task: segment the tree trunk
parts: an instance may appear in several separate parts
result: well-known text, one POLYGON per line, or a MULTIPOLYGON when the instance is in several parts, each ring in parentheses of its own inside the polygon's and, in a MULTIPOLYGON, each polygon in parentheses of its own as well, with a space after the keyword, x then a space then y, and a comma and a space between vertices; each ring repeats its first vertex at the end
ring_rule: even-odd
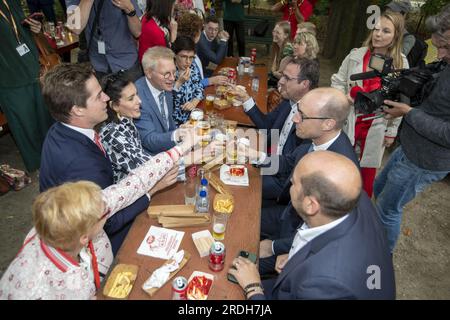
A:
POLYGON ((361 46, 369 31, 366 26, 366 22, 369 16, 366 12, 367 8, 370 4, 371 0, 330 0, 330 14, 328 24, 328 31, 323 52, 323 57, 327 59, 333 59, 336 63, 340 63, 350 51, 353 48, 359 47, 361 46))

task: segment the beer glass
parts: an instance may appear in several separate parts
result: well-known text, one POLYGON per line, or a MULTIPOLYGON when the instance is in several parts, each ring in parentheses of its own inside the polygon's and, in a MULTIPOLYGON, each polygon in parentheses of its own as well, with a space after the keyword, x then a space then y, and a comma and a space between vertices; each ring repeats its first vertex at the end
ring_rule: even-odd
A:
POLYGON ((214 108, 213 104, 215 99, 215 96, 213 95, 207 95, 206 97, 205 106, 205 110, 207 114, 213 112, 214 108))

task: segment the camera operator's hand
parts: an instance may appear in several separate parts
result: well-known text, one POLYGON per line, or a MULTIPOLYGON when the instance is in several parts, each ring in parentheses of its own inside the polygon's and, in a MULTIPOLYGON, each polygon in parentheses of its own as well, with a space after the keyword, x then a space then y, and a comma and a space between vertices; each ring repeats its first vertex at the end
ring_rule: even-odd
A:
POLYGON ((404 103, 396 102, 389 100, 384 100, 384 104, 393 108, 385 108, 384 112, 389 115, 393 118, 403 116, 409 112, 412 108, 412 107, 404 103))

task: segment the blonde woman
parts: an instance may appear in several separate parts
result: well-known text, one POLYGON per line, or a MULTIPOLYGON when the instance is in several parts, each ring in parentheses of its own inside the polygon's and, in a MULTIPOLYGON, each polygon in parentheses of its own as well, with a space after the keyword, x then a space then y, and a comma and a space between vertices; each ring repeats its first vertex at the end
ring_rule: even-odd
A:
POLYGON ((280 63, 283 58, 292 54, 293 50, 292 45, 290 41, 290 23, 286 21, 279 21, 275 26, 272 33, 273 39, 272 49, 271 64, 271 72, 269 75, 269 86, 276 86, 278 81, 281 77, 280 67, 280 63))
MULTIPOLYGON (((393 65, 394 69, 408 68, 407 58, 401 53, 404 24, 404 19, 399 13, 385 12, 381 16, 374 28, 369 34, 362 48, 353 49, 343 62, 338 72, 331 77, 331 85, 347 94, 352 104, 358 91, 370 92, 379 89, 381 85, 381 79, 377 77, 365 80, 351 81, 350 76, 354 74, 369 71, 368 63, 372 54, 380 54, 393 58, 393 65)), ((376 169, 380 167, 385 147, 391 146, 396 137, 401 118, 397 118, 389 121, 383 117, 373 118, 374 114, 365 115, 357 114, 353 107, 349 116, 347 125, 344 129, 357 151, 359 150, 360 163, 364 186, 364 190, 371 196, 373 192, 373 184, 376 173, 376 169)))
MULTIPOLYGON (((310 60, 314 60, 319 63, 317 56, 319 52, 319 46, 316 37, 312 33, 308 32, 299 32, 295 38, 293 44, 293 54, 291 55, 295 58, 306 58, 310 60)), ((280 63, 280 66, 278 72, 281 73, 289 62, 292 56, 289 56, 284 58, 280 63)))

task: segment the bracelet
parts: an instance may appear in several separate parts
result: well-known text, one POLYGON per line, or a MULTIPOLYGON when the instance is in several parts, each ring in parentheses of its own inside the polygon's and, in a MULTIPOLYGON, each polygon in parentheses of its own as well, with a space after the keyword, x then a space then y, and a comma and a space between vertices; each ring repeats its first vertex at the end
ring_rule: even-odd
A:
POLYGON ((248 284, 245 288, 244 286, 244 291, 247 292, 248 290, 248 289, 252 288, 257 287, 261 288, 263 291, 263 288, 261 284, 262 283, 250 283, 252 284, 248 284))
POLYGON ((264 294, 263 290, 260 288, 256 288, 251 290, 250 290, 245 293, 247 299, 249 299, 249 294, 254 293, 260 294, 264 294))

